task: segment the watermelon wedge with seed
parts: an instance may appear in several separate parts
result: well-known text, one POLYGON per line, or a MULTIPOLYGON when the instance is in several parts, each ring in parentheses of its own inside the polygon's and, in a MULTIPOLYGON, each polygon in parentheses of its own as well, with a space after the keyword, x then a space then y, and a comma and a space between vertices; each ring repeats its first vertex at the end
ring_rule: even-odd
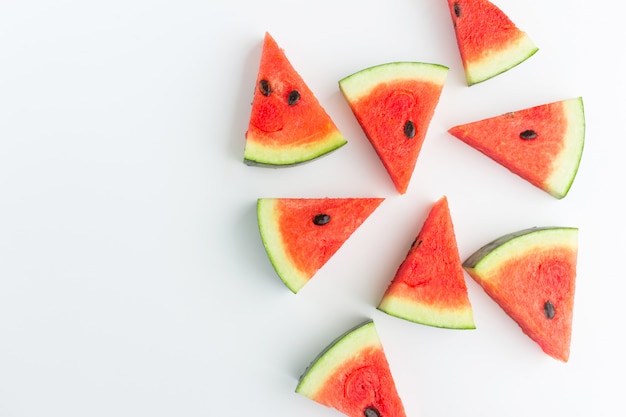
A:
POLYGON ((447 197, 444 196, 433 205, 406 257, 399 267, 391 283, 383 296, 378 309, 388 314, 414 322, 437 327, 461 329, 474 329, 475 325, 464 276, 464 272, 459 254, 447 197))
POLYGON ((333 408, 350 417, 378 417, 382 416, 405 417, 404 407, 395 385, 385 353, 373 321, 369 320, 351 329, 336 339, 315 358, 299 379, 296 392, 323 405, 333 408))
POLYGON ((560 200, 567 195, 577 174, 584 146, 585 134, 585 118, 582 98, 578 97, 541 105, 449 128, 449 133, 481 152, 537 187, 560 200))
POLYGON ((328 153, 346 144, 346 140, 306 83, 288 60, 284 52, 269 33, 266 33, 254 92, 249 124, 245 137, 244 162, 249 165, 280 167, 295 165, 312 160, 328 153))
POLYGON ((339 249, 384 200, 383 198, 259 198, 257 202, 257 218, 262 241, 272 265, 281 279, 292 292, 297 293, 339 249))
POLYGON ((401 195, 406 192, 429 126, 439 100, 449 68, 441 65, 416 62, 393 62, 368 68, 341 79, 339 83, 340 89, 356 118, 389 174, 397 190, 401 195))
POLYGON ((519 325, 523 332, 538 344, 545 353, 556 359, 567 363, 570 353, 578 245, 578 229, 570 227, 534 227, 505 235, 485 245, 468 258, 463 264, 466 271, 505 312, 519 325))
POLYGON ((518 28, 504 12, 491 2, 487 0, 447 0, 455 32, 457 43, 466 77, 466 81, 469 86, 484 81, 502 73, 518 65, 536 53, 538 49, 529 36, 518 28))

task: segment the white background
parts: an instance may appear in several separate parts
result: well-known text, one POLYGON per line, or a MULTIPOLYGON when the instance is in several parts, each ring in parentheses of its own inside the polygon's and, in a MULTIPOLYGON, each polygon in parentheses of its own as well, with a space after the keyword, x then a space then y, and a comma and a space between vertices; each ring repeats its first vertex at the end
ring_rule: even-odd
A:
POLYGON ((620 14, 611 1, 495 1, 541 48, 531 59, 501 76, 470 88, 465 85, 446 0, 267 1, 16 1, 0 2, 0 417, 77 416, 336 416, 340 415, 295 393, 296 380, 312 358, 335 336, 367 318, 374 318, 408 416, 623 416, 623 314, 625 230, 623 194, 625 137, 623 34, 620 14), (440 330, 395 319, 374 309, 417 232, 432 202, 447 194, 462 259, 494 237, 529 226, 560 225, 580 227, 578 277, 570 362, 562 364, 543 353, 467 276, 477 329, 472 331, 440 330), (371 65, 400 60, 434 62, 451 68, 407 194, 399 196, 338 90, 338 79, 371 65), (559 201, 525 182, 446 133, 454 125, 538 104, 582 95, 587 119, 586 145, 579 173, 567 198, 559 201), (348 139, 348 145, 310 164, 281 170, 245 166, 242 161, 244 140, 264 32, 269 30, 348 139), (257 197, 381 196, 387 199, 304 289, 293 295, 276 276, 263 249, 256 225, 255 204, 257 197))

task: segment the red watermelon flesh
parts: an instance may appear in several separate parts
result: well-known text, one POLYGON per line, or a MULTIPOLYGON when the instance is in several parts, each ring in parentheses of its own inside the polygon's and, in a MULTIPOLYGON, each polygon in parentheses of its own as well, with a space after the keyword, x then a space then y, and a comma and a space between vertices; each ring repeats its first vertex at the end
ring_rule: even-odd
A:
POLYGON ((454 136, 483 153, 537 187, 560 199, 566 196, 577 173, 584 145, 585 125, 582 97, 541 105, 453 127, 448 131, 454 136))
POLYGON ((411 178, 430 123, 435 111, 449 68, 440 65, 414 62, 394 62, 364 69, 339 81, 340 88, 356 118, 389 174, 398 192, 403 195, 407 190, 411 178))
POLYGON ((271 262, 279 276, 294 293, 298 292, 339 249, 361 224, 368 218, 384 199, 380 198, 260 198, 257 203, 257 217, 262 240, 271 262))
POLYGON ((535 342, 550 356, 565 362, 569 360, 574 301, 577 255, 577 228, 543 227, 527 229, 506 235, 486 245, 471 256, 464 263, 464 268, 520 327, 535 342))
POLYGON ((244 162, 250 165, 289 166, 308 161, 328 153, 342 146, 347 142, 323 107, 305 82, 289 61, 283 51, 269 33, 266 33, 254 93, 244 152, 244 162))
POLYGON ((433 205, 418 235, 379 304, 378 309, 388 314, 418 323, 439 327, 462 329, 475 329, 472 309, 468 296, 463 269, 458 249, 447 198, 444 196, 433 205))
POLYGON ((519 29, 504 12, 488 0, 448 0, 448 5, 453 23, 458 46, 465 72, 468 85, 472 85, 489 79, 516 66, 536 53, 538 49, 528 35, 519 29))
POLYGON ((373 322, 368 320, 340 336, 316 357, 300 378, 296 392, 328 407, 334 408, 349 417, 365 417, 382 416, 405 417, 405 410, 396 388, 387 359, 373 322))

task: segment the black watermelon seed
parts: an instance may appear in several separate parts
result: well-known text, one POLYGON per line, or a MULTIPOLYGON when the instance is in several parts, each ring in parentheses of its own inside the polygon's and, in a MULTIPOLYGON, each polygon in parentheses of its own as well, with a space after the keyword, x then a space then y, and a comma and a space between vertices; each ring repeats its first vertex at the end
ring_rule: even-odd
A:
POLYGON ((269 96, 271 93, 271 88, 268 81, 264 79, 262 79, 261 81, 260 79, 259 86, 260 92, 265 96, 269 96))
POLYGON ((404 133, 407 138, 410 139, 414 137, 416 133, 416 131, 414 123, 410 120, 409 120, 405 123, 404 128, 404 133))
POLYGON ((422 240, 420 239, 419 241, 417 238, 412 242, 411 247, 411 248, 415 247, 419 248, 421 245, 422 244, 422 240))
POLYGON ((299 102, 300 98, 300 94, 297 90, 293 90, 289 93, 288 100, 288 105, 291 106, 292 106, 299 102))
POLYGON ((520 133, 520 138, 525 140, 529 140, 533 139, 537 137, 537 133, 533 130, 525 130, 520 133))
POLYGON ((320 213, 322 214, 318 214, 313 217, 313 223, 316 225, 321 226, 326 224, 330 222, 331 218, 329 214, 320 213))
POLYGON ((549 319, 553 319, 555 315, 555 308, 553 304, 552 304, 550 300, 549 300, 545 302, 544 306, 544 310, 545 316, 549 319))
POLYGON ((364 411, 364 416, 367 417, 380 417, 380 413, 379 412, 375 407, 369 406, 371 407, 367 407, 364 411))
POLYGON ((455 2, 454 5, 454 12, 457 18, 461 17, 462 10, 461 6, 459 2, 455 2))

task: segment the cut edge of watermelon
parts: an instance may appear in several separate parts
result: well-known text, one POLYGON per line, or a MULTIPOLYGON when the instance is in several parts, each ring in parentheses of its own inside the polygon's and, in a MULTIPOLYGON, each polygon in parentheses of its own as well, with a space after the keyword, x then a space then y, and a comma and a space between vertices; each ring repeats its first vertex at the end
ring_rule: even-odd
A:
POLYGON ((255 166, 288 167, 310 162, 328 154, 344 145, 348 142, 340 131, 333 131, 324 138, 315 142, 294 146, 288 151, 280 145, 276 146, 267 145, 255 140, 252 134, 247 136, 246 144, 244 150, 244 163, 248 165, 255 166))
POLYGON ((440 328, 461 329, 476 329, 472 307, 468 307, 456 309, 449 309, 437 308, 430 305, 422 304, 417 304, 412 300, 407 300, 400 297, 388 296, 382 300, 377 309, 387 314, 413 322, 440 328))
POLYGON ((381 64, 364 69, 343 78, 339 81, 339 85, 340 89, 348 101, 355 101, 366 95, 376 86, 384 83, 406 79, 411 80, 418 79, 431 82, 440 85, 444 85, 449 69, 447 66, 439 64, 421 62, 401 61, 381 64))
POLYGON ((550 194, 559 199, 564 198, 568 193, 577 174, 582 156, 584 146, 586 125, 585 120, 584 107, 582 97, 562 100, 564 117, 567 119, 567 129, 565 134, 564 147, 557 157, 553 162, 553 169, 551 175, 546 181, 543 188, 550 194))
POLYGON ((478 60, 464 62, 467 85, 470 86, 485 81, 509 70, 525 61, 535 54, 539 49, 528 35, 524 32, 520 32, 520 35, 517 40, 508 44, 506 48, 498 50, 492 50, 486 53, 478 60))
POLYGON ((300 377, 295 391, 309 398, 313 399, 326 380, 333 375, 335 370, 339 367, 346 361, 352 359, 357 352, 366 349, 371 348, 382 349, 380 339, 374 325, 373 320, 369 319, 347 331, 335 339, 323 350, 316 356, 300 377))
POLYGON ((286 255, 286 251, 282 240, 280 232, 277 227, 279 223, 276 217, 277 211, 275 207, 278 200, 274 198, 259 198, 257 201, 257 216, 259 229, 262 241, 271 263, 280 278, 284 283, 293 293, 297 293, 309 280, 307 276, 297 269, 286 255))

